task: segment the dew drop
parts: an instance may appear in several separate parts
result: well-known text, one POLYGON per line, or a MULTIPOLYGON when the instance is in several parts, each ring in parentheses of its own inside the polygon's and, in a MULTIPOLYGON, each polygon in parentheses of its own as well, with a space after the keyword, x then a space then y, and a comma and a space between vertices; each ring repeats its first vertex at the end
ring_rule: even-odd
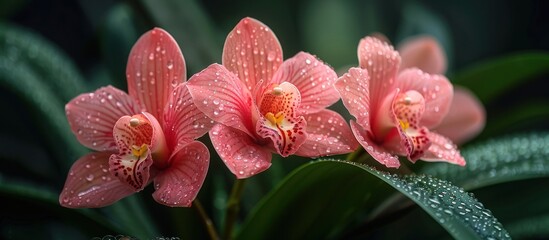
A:
POLYGON ((86 179, 86 180, 90 182, 94 180, 94 176, 95 175, 91 174, 87 176, 86 179))
POLYGON ((167 68, 171 70, 172 68, 173 70, 173 61, 171 60, 170 59, 167 63, 167 68))
POLYGON ((275 51, 269 51, 267 56, 267 60, 270 61, 276 60, 275 59, 276 55, 275 51))

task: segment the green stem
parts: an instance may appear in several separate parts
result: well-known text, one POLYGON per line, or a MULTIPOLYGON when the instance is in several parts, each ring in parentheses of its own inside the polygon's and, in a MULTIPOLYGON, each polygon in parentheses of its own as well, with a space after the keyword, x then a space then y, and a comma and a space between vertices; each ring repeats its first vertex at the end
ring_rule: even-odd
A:
POLYGON ((240 198, 242 194, 244 187, 245 179, 236 179, 233 186, 227 205, 225 220, 224 239, 231 239, 233 230, 240 208, 240 198))
POLYGON ((211 239, 214 240, 219 240, 220 238, 215 228, 211 219, 205 211, 202 205, 198 199, 193 200, 193 206, 195 207, 199 214, 202 219, 205 226, 211 239))

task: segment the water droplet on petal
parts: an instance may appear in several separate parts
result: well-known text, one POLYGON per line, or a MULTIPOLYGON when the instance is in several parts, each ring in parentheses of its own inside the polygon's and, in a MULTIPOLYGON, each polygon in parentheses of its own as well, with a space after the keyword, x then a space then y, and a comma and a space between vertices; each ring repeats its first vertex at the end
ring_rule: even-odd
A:
POLYGON ((91 181, 90 182, 94 180, 94 176, 95 175, 91 174, 87 176, 86 179, 87 181, 91 181))

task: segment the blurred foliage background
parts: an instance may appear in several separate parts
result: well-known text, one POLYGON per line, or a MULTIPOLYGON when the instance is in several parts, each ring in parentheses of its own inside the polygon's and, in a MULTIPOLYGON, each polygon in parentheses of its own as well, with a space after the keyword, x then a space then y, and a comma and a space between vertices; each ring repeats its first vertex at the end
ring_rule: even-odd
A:
MULTIPOLYGON (((549 108, 548 80, 549 76, 549 1, 472 1, 399 0, 379 1, 350 0, 340 1, 323 0, 235 1, 213 0, 195 1, 191 0, 171 1, 140 0, 130 1, 100 0, 0 0, 0 105, 3 111, 0 127, 0 199, 0 236, 5 239, 43 238, 47 239, 85 238, 120 233, 142 236, 171 236, 204 237, 205 232, 193 209, 171 209, 154 203, 150 195, 152 188, 109 207, 97 210, 71 210, 58 207, 57 198, 71 163, 88 150, 80 146, 70 131, 64 115, 64 104, 77 95, 107 84, 126 90, 125 67, 130 49, 140 35, 154 26, 162 27, 172 34, 179 43, 186 60, 188 77, 215 62, 220 62, 224 38, 242 17, 250 16, 263 22, 275 32, 283 48, 285 59, 300 51, 306 51, 316 55, 337 70, 357 65, 356 49, 360 38, 376 32, 383 33, 396 45, 407 37, 423 34, 431 35, 441 42, 449 60, 448 77, 457 84, 469 87, 485 104, 488 118, 485 131, 470 144, 515 133, 538 132, 548 130, 549 108)), ((199 196, 218 225, 221 221, 228 193, 233 177, 214 155, 205 185, 199 196)), ((275 160, 272 169, 247 183, 243 205, 242 219, 254 205, 292 170, 311 159, 275 160)), ((482 200, 497 202, 497 195, 512 188, 531 185, 523 181, 510 186, 497 185, 476 194, 482 200)), ((545 203, 539 222, 549 223, 549 210, 545 203)), ((404 211, 411 220, 420 211, 413 209, 404 211)), ((440 236, 438 230, 424 230, 427 236, 440 236)), ((381 230, 373 236, 395 236, 381 230)), ((531 197, 549 196, 548 190, 540 189, 546 193, 531 197)), ((503 214, 503 219, 513 219, 503 214)), ((407 223, 405 218, 399 224, 407 223)), ((430 223, 434 220, 421 220, 430 223)))

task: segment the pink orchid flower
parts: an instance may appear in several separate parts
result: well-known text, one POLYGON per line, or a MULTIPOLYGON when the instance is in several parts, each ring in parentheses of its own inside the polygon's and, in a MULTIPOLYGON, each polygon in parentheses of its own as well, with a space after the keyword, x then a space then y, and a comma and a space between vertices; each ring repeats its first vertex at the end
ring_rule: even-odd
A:
MULTIPOLYGON (((486 116, 485 110, 483 106, 475 95, 465 88, 454 86, 454 97, 447 115, 442 121, 434 130, 438 133, 448 138, 457 144, 461 144, 471 139, 480 133, 484 127, 486 116)), ((435 38, 427 36, 417 36, 406 40, 399 46, 398 50, 402 58, 401 69, 416 67, 427 73, 434 74, 443 74, 446 70, 446 57, 442 48, 435 38)))
POLYGON ((103 87, 93 92, 79 95, 66 105, 66 114, 72 130, 82 145, 99 152, 89 153, 75 162, 71 168, 59 200, 62 206, 73 208, 103 207, 142 189, 153 180, 155 191, 152 196, 157 202, 169 206, 190 206, 197 194, 205 178, 209 164, 209 152, 205 145, 194 140, 207 132, 214 123, 198 110, 194 105, 185 83, 186 75, 184 58, 175 40, 163 29, 155 28, 142 36, 132 48, 127 65, 128 94, 111 86, 103 87))
POLYGON ((333 69, 310 54, 302 52, 282 63, 282 49, 275 35, 266 25, 252 18, 243 18, 229 34, 226 40, 223 53, 223 65, 213 64, 189 81, 188 88, 198 108, 218 123, 208 132, 216 150, 229 169, 238 178, 246 178, 270 168, 273 152, 285 157, 293 154, 308 157, 314 157, 347 153, 353 151, 358 145, 343 118, 337 113, 325 108, 340 99, 333 85, 337 77, 333 69))
POLYGON ((388 167, 399 167, 400 163, 396 154, 406 156, 410 161, 415 162, 419 159, 430 161, 443 161, 464 166, 465 161, 455 146, 449 139, 429 130, 439 125, 449 110, 453 95, 453 88, 451 84, 443 75, 429 74, 415 68, 404 69, 399 72, 401 57, 389 44, 375 37, 367 37, 361 40, 358 48, 359 64, 361 68, 352 68, 336 82, 335 86, 341 95, 344 104, 351 114, 356 118, 356 122, 351 120, 351 128, 358 141, 373 158, 388 167))

